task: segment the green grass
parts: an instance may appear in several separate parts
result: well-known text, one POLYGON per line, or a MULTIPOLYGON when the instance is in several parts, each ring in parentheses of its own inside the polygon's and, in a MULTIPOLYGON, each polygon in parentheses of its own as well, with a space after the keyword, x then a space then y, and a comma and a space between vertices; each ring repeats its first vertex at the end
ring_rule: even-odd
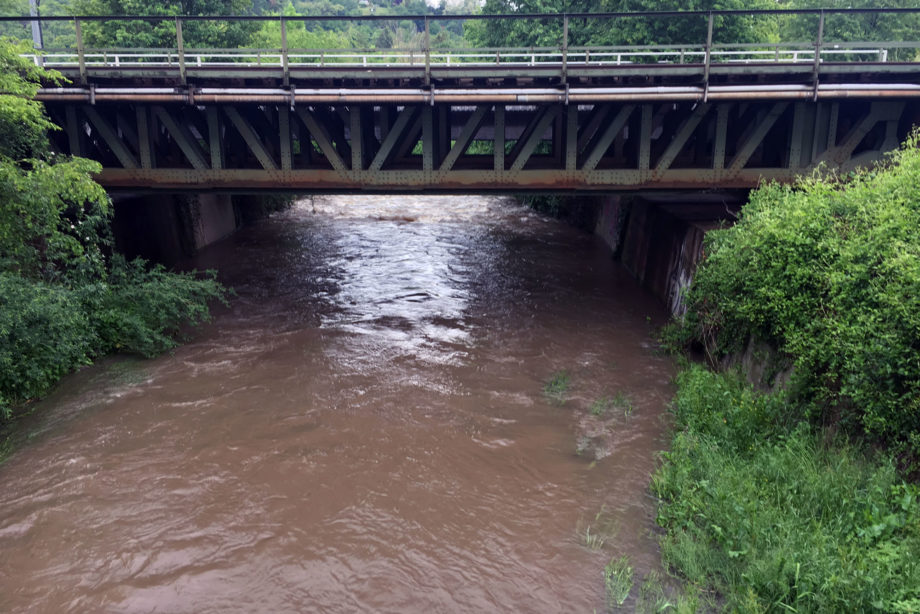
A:
POLYGON ((675 410, 679 429, 664 462, 653 479, 653 490, 661 499, 657 521, 667 530, 661 544, 664 562, 698 589, 717 596, 724 610, 750 612, 920 612, 920 489, 901 480, 890 458, 871 456, 845 443, 829 444, 805 424, 778 428, 775 417, 783 405, 776 399, 757 393, 734 378, 695 367, 679 376, 675 410))
POLYGON ((633 587, 633 569, 629 562, 628 557, 624 556, 623 557, 611 559, 604 569, 605 590, 608 607, 621 607, 628 597, 633 587))
POLYGON ((563 370, 553 374, 549 380, 545 384, 543 388, 543 393, 552 403, 561 405, 566 402, 571 380, 569 374, 563 370))
POLYGON ((589 408, 591 414, 597 416, 604 416, 610 411, 616 409, 621 410, 626 418, 633 414, 633 406, 631 398, 627 393, 620 391, 612 397, 606 396, 596 399, 589 408))

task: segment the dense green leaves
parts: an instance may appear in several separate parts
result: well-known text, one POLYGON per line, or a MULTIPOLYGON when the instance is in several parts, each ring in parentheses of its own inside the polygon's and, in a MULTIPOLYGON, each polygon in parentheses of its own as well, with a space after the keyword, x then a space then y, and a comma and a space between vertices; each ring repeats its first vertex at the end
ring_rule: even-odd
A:
POLYGON ((920 458, 920 237, 920 151, 915 137, 892 158, 888 167, 856 174, 841 184, 813 178, 794 186, 767 185, 754 192, 735 227, 709 233, 706 260, 700 268, 689 297, 690 310, 688 321, 694 336, 706 343, 713 358, 740 351, 751 337, 770 343, 794 365, 789 392, 805 413, 822 423, 838 425, 887 443, 906 460, 920 458))
POLYGON ((0 92, 0 126, 5 135, 0 145, 0 420, 9 417, 12 405, 41 394, 66 373, 109 351, 129 351, 148 356, 173 346, 181 325, 198 323, 208 317, 208 300, 223 297, 224 292, 212 276, 200 280, 193 274, 175 274, 139 261, 128 263, 111 252, 111 204, 105 191, 91 177, 101 166, 90 160, 57 156, 48 152, 46 131, 53 128, 40 105, 29 99, 41 79, 55 79, 17 56, 20 46, 0 39, 0 92))
MULTIPOLYGON (((74 0, 73 9, 76 14, 91 15, 139 15, 168 17, 162 21, 123 21, 87 22, 84 26, 84 39, 87 45, 98 47, 146 47, 175 48, 177 44, 175 21, 167 18, 182 15, 243 15, 252 13, 252 0, 173 0, 154 2, 143 0, 74 0)), ((255 22, 220 20, 208 21, 188 21, 183 24, 183 39, 186 47, 223 48, 235 48, 244 46, 258 26, 255 22)))
MULTIPOLYGON (((707 18, 703 16, 676 16, 672 17, 634 17, 610 19, 592 18, 571 20, 569 31, 569 45, 703 45, 707 36, 707 18)), ((604 0, 597 2, 582 0, 486 0, 482 10, 486 14, 538 13, 693 11, 703 10, 768 9, 777 7, 768 0, 689 0, 681 2, 673 0, 604 0)), ((468 37, 477 44, 485 46, 560 46, 562 42, 562 25, 559 19, 510 20, 471 23, 466 30, 468 37)), ((744 43, 776 40, 776 17, 731 16, 717 16, 714 23, 714 41, 744 43)))

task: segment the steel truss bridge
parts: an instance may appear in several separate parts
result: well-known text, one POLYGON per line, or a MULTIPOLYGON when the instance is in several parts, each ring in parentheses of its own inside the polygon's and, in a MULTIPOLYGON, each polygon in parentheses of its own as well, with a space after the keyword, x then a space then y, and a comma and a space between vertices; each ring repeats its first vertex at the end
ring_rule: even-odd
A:
POLYGON ((369 17, 346 20, 412 20, 424 27, 422 40, 415 49, 325 50, 288 48, 286 34, 292 23, 330 19, 293 17, 157 17, 5 18, 4 22, 72 27, 73 45, 30 55, 35 62, 60 71, 72 83, 41 88, 37 95, 63 130, 51 136, 59 152, 97 159, 104 167, 98 179, 109 188, 188 190, 408 191, 413 190, 456 192, 750 188, 769 178, 786 181, 819 168, 842 171, 871 163, 899 144, 920 117, 920 41, 833 42, 824 37, 825 22, 836 15, 851 16, 865 13, 914 14, 920 11, 900 10, 717 12, 699 13, 369 17), (556 21, 562 34, 556 47, 449 49, 431 45, 430 28, 435 21, 460 19, 556 21), (575 20, 605 20, 616 28, 637 18, 703 20, 705 39, 682 45, 626 47, 568 45, 569 26, 575 20), (278 20, 280 47, 264 49, 197 48, 183 39, 183 26, 194 20, 278 20), (813 41, 718 44, 719 20, 783 13, 811 15, 816 25, 813 41), (175 33, 176 47, 159 49, 93 48, 83 44, 85 29, 114 18, 152 26, 166 21, 175 33))

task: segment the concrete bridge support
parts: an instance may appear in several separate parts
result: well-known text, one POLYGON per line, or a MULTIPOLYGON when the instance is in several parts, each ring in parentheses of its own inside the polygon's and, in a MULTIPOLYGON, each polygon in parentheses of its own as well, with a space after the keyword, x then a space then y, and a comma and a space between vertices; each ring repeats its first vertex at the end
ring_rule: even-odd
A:
POLYGON ((228 236, 246 222, 261 217, 272 208, 264 205, 265 197, 242 197, 225 194, 204 193, 200 194, 167 194, 119 196, 115 200, 115 213, 113 227, 118 251, 129 257, 141 257, 169 266, 228 236))

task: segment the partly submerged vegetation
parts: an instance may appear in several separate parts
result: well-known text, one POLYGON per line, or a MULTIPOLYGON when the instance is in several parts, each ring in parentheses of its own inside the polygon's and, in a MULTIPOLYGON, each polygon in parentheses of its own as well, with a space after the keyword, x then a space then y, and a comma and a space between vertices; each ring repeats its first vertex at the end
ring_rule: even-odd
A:
POLYGON ((915 136, 881 168, 854 174, 842 180, 811 178, 791 187, 769 184, 754 192, 736 225, 709 234, 704 259, 688 296, 689 312, 684 322, 670 331, 670 339, 703 349, 711 367, 691 366, 679 376, 674 411, 677 432, 652 485, 661 500, 658 519, 666 531, 661 548, 666 564, 719 609, 748 612, 920 612, 920 490, 915 484, 920 456, 920 202, 920 150, 915 136), (742 354, 765 367, 763 381, 748 383, 740 371, 726 367, 742 354))
POLYGON ((112 250, 110 201, 104 190, 91 179, 100 166, 90 160, 58 156, 49 150, 45 131, 57 129, 48 121, 40 104, 30 99, 41 80, 59 81, 55 73, 43 71, 18 56, 22 48, 8 41, 0 43, 0 92, 0 131, 5 137, 0 143, 0 424, 9 419, 15 406, 46 392, 61 376, 105 353, 123 351, 149 356, 174 346, 181 327, 208 319, 208 300, 223 297, 225 292, 210 273, 202 279, 193 273, 173 273, 138 260, 128 262, 112 250))

